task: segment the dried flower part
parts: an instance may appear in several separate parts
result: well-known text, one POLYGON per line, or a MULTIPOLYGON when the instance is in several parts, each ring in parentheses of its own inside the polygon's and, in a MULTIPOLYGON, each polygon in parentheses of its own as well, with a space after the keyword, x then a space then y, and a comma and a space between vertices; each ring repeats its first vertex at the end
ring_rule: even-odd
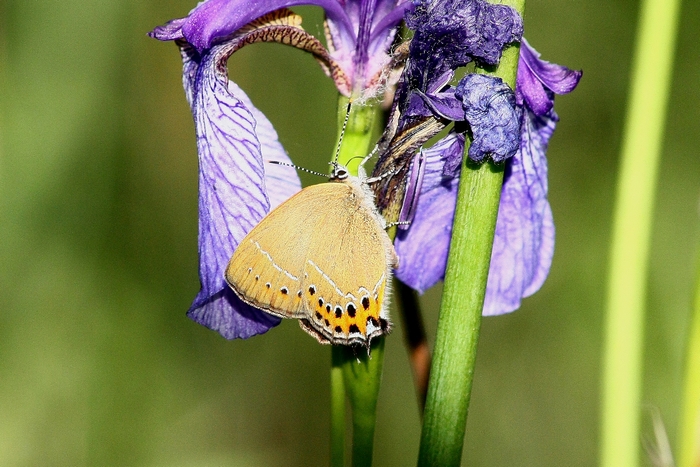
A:
POLYGON ((417 2, 415 9, 407 15, 407 25, 416 32, 411 42, 409 59, 404 78, 401 109, 404 118, 429 115, 436 110, 444 117, 454 120, 459 116, 460 108, 454 100, 453 90, 446 88, 453 76, 456 69, 474 61, 481 64, 494 65, 499 62, 504 45, 521 40, 523 27, 521 17, 513 8, 504 5, 492 4, 483 0, 422 0, 417 2), (433 106, 429 111, 426 100, 433 100, 433 106))
MULTIPOLYGON (((450 88, 433 88, 431 93, 417 94, 424 109, 442 118, 448 118, 450 107, 443 105, 452 96, 461 101, 474 138, 468 156, 477 161, 489 156, 495 160, 505 160, 505 171, 484 306, 484 315, 496 315, 511 312, 519 307, 522 299, 538 291, 548 274, 553 256, 555 231, 548 198, 546 150, 558 119, 553 110, 554 93, 568 93, 576 87, 582 73, 540 60, 536 51, 523 41, 515 95, 501 83, 483 75, 467 75, 453 93, 450 88)), ((407 230, 399 232, 395 244, 401 263, 396 276, 408 285, 422 292, 444 278, 464 147, 464 137, 453 129, 446 137, 424 152, 426 157, 425 172, 413 222, 407 230)))
POLYGON ((478 74, 469 74, 460 82, 455 91, 455 96, 462 104, 465 118, 469 123, 473 136, 473 140, 468 151, 469 158, 476 162, 482 162, 488 157, 497 163, 503 162, 514 155, 520 145, 520 112, 515 105, 515 96, 510 87, 499 78, 478 74))

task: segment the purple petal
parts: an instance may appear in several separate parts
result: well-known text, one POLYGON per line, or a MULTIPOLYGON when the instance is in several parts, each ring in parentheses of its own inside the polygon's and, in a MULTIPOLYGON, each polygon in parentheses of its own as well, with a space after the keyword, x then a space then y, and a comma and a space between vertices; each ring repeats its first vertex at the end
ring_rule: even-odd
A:
MULTIPOLYGON (((209 48, 219 39, 226 37, 252 21, 268 13, 281 8, 297 5, 316 5, 324 8, 328 17, 344 29, 352 33, 352 26, 341 5, 337 0, 258 0, 254 1, 244 0, 209 0, 201 3, 192 10, 181 26, 182 33, 188 42, 192 44, 200 53, 209 48)), ((166 41, 171 39, 158 37, 161 34, 167 37, 163 30, 167 25, 156 29, 152 32, 152 36, 166 41)))
POLYGON ((560 65, 550 63, 540 59, 540 54, 523 38, 520 50, 520 59, 518 65, 516 92, 516 101, 520 106, 524 103, 538 115, 543 116, 553 108, 553 94, 565 94, 570 92, 576 87, 582 76, 582 72, 570 69, 560 65))
POLYGON ((186 22, 187 18, 178 18, 170 21, 164 25, 154 28, 148 35, 153 38, 163 41, 179 40, 183 38, 182 29, 183 24, 186 22))
POLYGON ((328 23, 330 36, 329 45, 331 55, 351 77, 354 91, 368 97, 380 90, 386 76, 385 68, 390 61, 388 52, 394 37, 396 27, 402 20, 405 12, 413 7, 411 0, 347 0, 341 3, 352 26, 351 30, 340 26, 334 18, 328 17, 328 23))
POLYGON ((291 160, 279 141, 278 136, 272 124, 263 113, 254 106, 247 95, 233 82, 229 80, 229 91, 238 98, 250 111, 256 123, 255 132, 260 143, 265 173, 265 188, 270 204, 270 210, 274 209, 301 189, 301 184, 296 169, 288 165, 273 164, 269 161, 281 162, 291 164, 291 160))
POLYGON ((532 295, 540 288, 547 276, 551 265, 554 247, 554 227, 551 210, 547 197, 547 162, 545 156, 549 140, 555 128, 556 115, 540 117, 527 110, 523 119, 521 148, 508 163, 502 190, 483 315, 496 315, 510 312, 518 309, 522 298, 532 295))
POLYGON ((468 74, 460 82, 455 92, 455 96, 462 101, 466 119, 469 123, 473 136, 473 141, 468 152, 470 159, 480 163, 487 157, 491 157, 495 162, 501 162, 514 155, 520 145, 520 111, 516 108, 514 95, 510 87, 499 78, 480 74, 468 74))
MULTIPOLYGON (((189 317, 229 338, 243 338, 264 332, 279 323, 278 319, 242 303, 229 289, 224 280, 224 271, 235 248, 243 238, 269 211, 270 203, 265 191, 263 156, 268 151, 277 159, 287 160, 276 139, 270 123, 256 110, 242 91, 227 79, 226 61, 231 50, 230 44, 220 44, 201 56, 187 46, 183 47, 184 70, 183 77, 186 93, 191 104, 195 123, 199 160, 199 244, 201 289, 188 312, 189 317), (268 138, 261 143, 260 136, 268 138)), ((298 189, 298 182, 286 184, 290 194, 298 189)))
POLYGON ((425 157, 424 153, 421 149, 413 158, 409 171, 410 174, 406 183, 406 189, 403 203, 399 213, 398 222, 398 229, 403 230, 407 229, 414 218, 418 199, 419 199, 425 173, 425 157))
POLYGON ((522 18, 514 9, 508 6, 489 3, 483 0, 418 0, 416 4, 415 10, 406 16, 407 26, 415 31, 410 48, 410 58, 407 70, 409 85, 411 89, 418 89, 425 92, 430 83, 449 70, 453 70, 474 60, 493 65, 499 62, 504 44, 519 41, 522 35, 522 18))
MULTIPOLYGON (((500 202, 483 315, 496 315, 513 311, 519 307, 522 298, 532 295, 541 287, 550 269, 554 246, 554 227, 551 210, 547 198, 547 177, 546 148, 555 126, 556 117, 539 117, 528 111, 522 125, 522 146, 515 156, 508 160, 500 202)), ((394 246, 400 259, 400 267, 396 275, 403 282, 422 293, 444 277, 451 236, 459 178, 444 175, 444 166, 461 158, 463 143, 458 134, 452 133, 424 152, 426 157, 425 176, 414 219, 409 228, 398 233, 394 246)))
POLYGON ((253 2, 246 0, 210 0, 198 6, 189 16, 187 22, 183 27, 184 34, 188 41, 200 50, 210 47, 216 39, 227 36, 253 20, 275 10, 285 7, 304 4, 321 6, 326 12, 328 18, 340 24, 346 29, 352 28, 345 13, 337 0, 257 0, 253 2))
POLYGON ((459 178, 443 176, 444 161, 457 158, 461 159, 464 147, 463 142, 456 133, 451 133, 428 149, 423 151, 425 158, 425 173, 413 220, 408 229, 399 231, 394 242, 400 265, 396 275, 400 280, 421 293, 444 278, 445 269, 451 236, 459 178))
POLYGON ((265 332, 279 324, 281 319, 256 309, 242 302, 229 287, 227 287, 214 295, 207 302, 197 308, 192 308, 187 312, 187 316, 194 321, 210 329, 218 332, 226 339, 248 338, 265 332))
POLYGON ((406 13, 414 8, 414 4, 412 0, 378 0, 375 8, 375 12, 371 31, 370 42, 374 42, 387 31, 396 27, 402 22, 406 13))
POLYGON ((452 178, 459 177, 463 156, 465 140, 465 136, 464 133, 457 133, 457 137, 452 143, 451 147, 447 150, 443 152, 444 163, 443 170, 443 176, 452 178))
MULTIPOLYGON (((442 92, 431 94, 426 94, 418 90, 413 92, 422 99, 425 104, 430 110, 430 115, 434 115, 437 117, 453 121, 465 121, 465 110, 461 101, 455 97, 455 88, 450 88, 442 92)), ((407 116, 412 116, 409 112, 412 110, 409 105, 409 109, 406 113, 407 116)))

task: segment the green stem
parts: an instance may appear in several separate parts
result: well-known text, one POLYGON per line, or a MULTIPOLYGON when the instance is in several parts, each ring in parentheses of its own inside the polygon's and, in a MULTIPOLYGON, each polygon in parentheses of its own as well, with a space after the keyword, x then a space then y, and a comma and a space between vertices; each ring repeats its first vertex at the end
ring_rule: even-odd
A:
MULTIPOLYGON (((378 106, 374 105, 364 105, 352 104, 351 110, 340 147, 338 162, 342 165, 346 166, 351 174, 357 175, 358 168, 362 158, 368 154, 372 143, 372 135, 374 127, 374 122, 379 112, 378 106)), ((340 95, 338 103, 338 118, 339 138, 343 123, 346 118, 348 99, 340 95)))
MULTIPOLYGON (((503 177, 503 167, 487 163, 478 166, 470 163, 467 155, 467 143, 459 188, 436 340, 425 411, 418 463, 419 467, 438 466, 460 466, 481 319, 503 177)), ((520 47, 512 46, 505 50, 500 65, 488 74, 500 77, 514 89, 520 47)), ((503 1, 512 6, 522 15, 524 10, 524 0, 503 1)))
POLYGON ((690 328, 686 358, 686 364, 683 403, 679 433, 678 456, 679 460, 678 467, 700 467, 700 370, 700 321, 700 260, 699 262, 694 309, 690 328))
POLYGON ((484 164, 478 168, 463 166, 453 233, 448 262, 425 410, 418 466, 458 466, 460 463, 475 361, 486 282, 488 271, 503 173, 491 164, 484 164))
POLYGON ((603 368, 602 435, 601 467, 631 467, 639 465, 640 413, 644 308, 652 213, 656 189, 657 171, 665 122, 680 0, 645 0, 642 4, 634 62, 627 119, 624 133, 612 238, 607 301, 606 333, 603 368))
MULTIPOLYGON (((368 353, 356 353, 358 348, 342 347, 344 363, 342 368, 349 400, 352 408, 353 434, 352 461, 353 467, 370 467, 372 463, 377 401, 380 386, 384 354, 385 338, 381 337, 373 340, 371 351, 371 357, 368 353)), ((361 348, 359 352, 365 352, 361 348)))
POLYGON ((343 361, 342 348, 338 346, 332 346, 331 387, 331 467, 344 467, 345 441, 345 390, 342 367, 343 361))
MULTIPOLYGON (((378 338, 373 341, 371 357, 367 354, 355 354, 356 349, 345 347, 337 347, 333 349, 332 387, 337 386, 338 370, 341 372, 352 410, 353 428, 352 466, 357 467, 371 467, 377 403, 384 353, 384 338, 378 338)), ((347 167, 351 174, 355 174, 362 159, 369 151, 372 141, 373 122, 379 110, 377 106, 365 105, 353 105, 341 143, 338 162, 347 167)), ((333 409, 332 418, 332 458, 334 467, 342 465, 342 442, 344 442, 344 411, 340 410, 339 398, 345 400, 338 388, 332 396, 333 409)), ((345 119, 348 99, 340 96, 338 108, 338 122, 341 129, 345 119)))

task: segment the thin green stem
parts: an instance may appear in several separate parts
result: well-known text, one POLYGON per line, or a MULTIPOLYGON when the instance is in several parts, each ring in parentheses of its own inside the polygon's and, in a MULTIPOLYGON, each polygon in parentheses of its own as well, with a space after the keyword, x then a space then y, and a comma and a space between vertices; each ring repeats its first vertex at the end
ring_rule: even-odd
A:
POLYGON ((679 432, 678 455, 679 462, 677 467, 700 467, 700 370, 700 323, 700 259, 699 257, 695 301, 688 338, 688 344, 686 356, 686 362, 682 412, 679 432))
POLYGON ((331 376, 331 459, 330 467, 344 467, 345 443, 345 390, 342 367, 343 361, 342 348, 338 346, 333 346, 331 350, 332 355, 331 376))
MULTIPOLYGON (((372 345, 371 358, 367 353, 355 354, 356 349, 348 347, 333 347, 332 387, 336 387, 340 371, 352 410, 353 432, 352 466, 357 467, 370 467, 372 462, 377 400, 379 391, 384 354, 384 338, 375 338, 372 345)), ((340 147, 338 162, 347 167, 350 173, 355 174, 362 159, 369 151, 372 140, 373 122, 379 110, 377 106, 365 105, 353 105, 348 120, 340 147)), ((344 410, 341 414, 340 389, 336 389, 332 397, 333 410, 332 415, 332 459, 334 467, 343 465, 342 448, 344 441, 344 410)), ((346 117, 347 99, 341 96, 338 105, 338 124, 341 129, 346 117)))
MULTIPOLYGON (((418 463, 419 467, 437 466, 446 467, 460 465, 481 319, 503 177, 503 167, 487 163, 478 166, 469 162, 466 148, 457 201, 436 340, 425 411, 418 463)), ((487 73, 500 77, 514 89, 520 47, 512 46, 505 50, 500 65, 487 73)), ((524 10, 524 0, 503 1, 512 6, 522 15, 524 10)))
POLYGON ((377 400, 380 386, 384 355, 385 338, 381 337, 373 340, 371 351, 371 356, 362 349, 358 349, 363 354, 357 353, 358 348, 344 347, 342 350, 344 362, 342 368, 349 400, 352 408, 353 434, 352 461, 353 467, 368 467, 372 465, 377 400))
POLYGON ((503 172, 489 163, 476 168, 463 166, 455 218, 455 227, 459 224, 462 228, 454 230, 450 250, 427 397, 418 466, 456 466, 460 464, 479 333, 485 286, 487 277, 503 172))
MULTIPOLYGON (((374 127, 374 122, 379 112, 378 105, 366 105, 352 104, 351 110, 342 140, 338 160, 339 163, 347 167, 351 174, 357 175, 358 167, 363 157, 367 155, 372 144, 372 135, 374 127)), ((343 123, 346 118, 348 99, 340 95, 338 103, 338 118, 339 138, 343 123)))
POLYGON ((644 309, 652 213, 656 189, 657 171, 664 129, 678 18, 680 0, 644 0, 641 8, 628 110, 621 154, 621 167, 618 184, 612 238, 606 312, 606 331, 603 370, 602 434, 601 467, 633 467, 639 465, 640 414, 644 309))

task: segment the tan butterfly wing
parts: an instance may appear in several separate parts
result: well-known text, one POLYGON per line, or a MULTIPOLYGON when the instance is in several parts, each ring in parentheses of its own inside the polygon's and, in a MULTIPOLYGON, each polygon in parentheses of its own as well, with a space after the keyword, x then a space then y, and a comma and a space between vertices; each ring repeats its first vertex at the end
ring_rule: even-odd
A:
POLYGON ((234 253, 226 270, 226 280, 243 301, 274 315, 287 318, 299 318, 302 328, 324 343, 352 344, 357 343, 368 344, 371 338, 387 332, 390 328, 385 298, 396 258, 392 245, 373 206, 371 195, 356 178, 352 177, 346 181, 321 184, 305 188, 270 213, 245 237, 234 253))

